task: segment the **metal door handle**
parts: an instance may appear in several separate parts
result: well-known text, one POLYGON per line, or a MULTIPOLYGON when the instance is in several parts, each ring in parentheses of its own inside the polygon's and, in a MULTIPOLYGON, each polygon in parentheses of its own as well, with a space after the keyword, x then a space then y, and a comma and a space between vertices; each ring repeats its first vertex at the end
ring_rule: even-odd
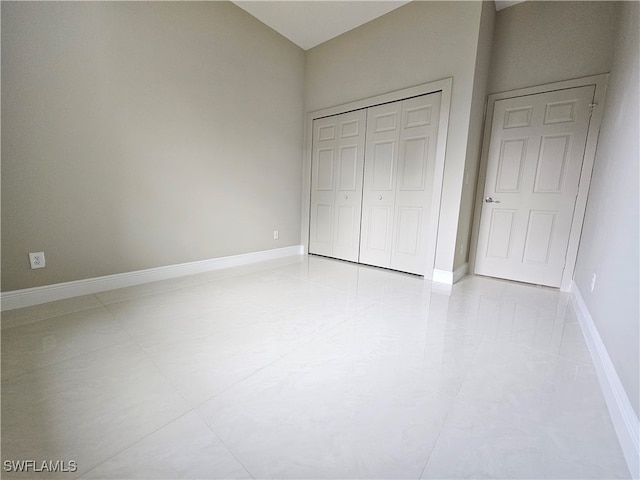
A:
POLYGON ((345 200, 349 199, 348 198, 348 195, 345 195, 345 200))
POLYGON ((379 195, 378 199, 381 200, 383 199, 383 196, 381 195, 379 195))
POLYGON ((486 203, 501 203, 501 201, 499 200, 495 200, 491 197, 486 197, 485 200, 486 203))

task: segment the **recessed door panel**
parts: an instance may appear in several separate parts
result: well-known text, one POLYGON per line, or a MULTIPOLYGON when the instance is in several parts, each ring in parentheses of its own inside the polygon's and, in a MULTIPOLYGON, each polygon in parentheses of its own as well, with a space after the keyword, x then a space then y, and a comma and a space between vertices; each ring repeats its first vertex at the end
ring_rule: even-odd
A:
POLYGON ((431 105, 425 105, 423 106, 418 106, 407 109, 404 117, 404 121, 403 128, 410 128, 424 126, 431 124, 432 113, 432 109, 431 105))
POLYGON ((572 101, 546 103, 544 122, 545 125, 559 123, 571 122, 575 121, 576 109, 577 100, 570 100, 572 101))
POLYGON ((569 147, 572 143, 572 134, 567 134, 563 135, 558 135, 542 137, 540 151, 537 164, 534 192, 539 193, 561 193, 562 189, 565 171, 569 155, 569 147))
POLYGON ((327 148, 318 151, 318 154, 315 173, 316 172, 317 190, 332 191, 334 183, 333 180, 334 154, 334 148, 327 148))
MULTIPOLYGON (((327 124, 318 126, 318 132, 316 136, 318 141, 328 141, 335 140, 335 136, 336 124, 334 123, 327 124)), ((329 122, 333 122, 330 119, 329 122)), ((325 123, 327 122, 322 122, 325 123)))
POLYGON ((355 120, 346 121, 342 123, 341 128, 341 138, 358 137, 361 126, 360 123, 361 123, 359 119, 353 119, 355 120))
POLYGON ((398 254, 413 256, 418 253, 418 243, 420 236, 420 230, 422 218, 422 208, 418 207, 404 207, 398 209, 398 226, 395 252, 398 254))
POLYGON ((369 211, 370 221, 369 221, 367 241, 367 249, 384 252, 389 247, 388 237, 391 215, 391 208, 387 206, 370 206, 369 211))
MULTIPOLYGON (((371 132, 375 134, 392 131, 396 131, 398 127, 397 121, 398 115, 398 111, 374 111, 370 116, 372 125, 371 132)), ((374 107, 371 109, 369 109, 370 112, 379 107, 374 107)))
POLYGON ((515 108, 509 108, 505 109, 504 118, 503 129, 520 128, 524 127, 528 127, 531 125, 531 121, 533 109, 533 107, 529 105, 515 108))
POLYGON ((361 181, 361 175, 359 175, 359 167, 361 166, 358 161, 358 148, 357 144, 352 146, 344 147, 340 149, 340 181, 339 190, 347 190, 354 191, 359 188, 358 181, 361 181))
POLYGON ((342 205, 337 210, 336 235, 335 242, 337 247, 344 248, 352 248, 354 245, 354 231, 353 226, 355 222, 360 220, 355 218, 355 209, 353 205, 342 205))
POLYGON ((324 204, 316 204, 315 209, 315 214, 317 227, 315 230, 314 241, 318 244, 323 244, 327 248, 332 240, 332 206, 324 204))
POLYGON ((496 259, 508 259, 513 227, 513 223, 515 210, 495 209, 492 211, 491 226, 491 230, 487 247, 486 257, 496 259))
POLYGON ((373 144, 373 157, 370 161, 372 172, 372 189, 389 191, 393 189, 393 185, 396 157, 396 141, 387 141, 373 144))
POLYGON ((530 211, 525 244, 523 262, 527 263, 548 264, 551 256, 551 247, 554 234, 555 221, 557 212, 543 211, 530 211))
POLYGON ((586 86, 496 101, 488 149, 487 174, 484 188, 475 266, 475 273, 559 288, 562 279, 578 186, 583 160, 595 87, 586 86))
POLYGON ((413 138, 405 140, 403 154, 399 166, 401 172, 399 177, 401 190, 424 190, 426 177, 428 145, 429 139, 425 137, 413 138))
POLYGON ((498 162, 498 171, 495 192, 519 192, 520 190, 526 151, 527 139, 516 139, 512 140, 504 140, 501 146, 498 162))

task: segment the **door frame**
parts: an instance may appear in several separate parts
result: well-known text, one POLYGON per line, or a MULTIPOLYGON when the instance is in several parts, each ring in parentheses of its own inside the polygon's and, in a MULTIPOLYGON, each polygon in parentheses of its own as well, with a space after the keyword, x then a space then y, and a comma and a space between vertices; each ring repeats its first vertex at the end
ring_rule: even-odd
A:
POLYGON ((483 141, 477 183, 469 261, 470 271, 475 273, 475 264, 477 253, 479 230, 487 171, 489 144, 491 138, 495 101, 585 86, 595 86, 594 105, 589 125, 582 167, 570 233, 565 264, 561 282, 560 290, 568 293, 573 278, 586 207, 598 139, 604 108, 605 98, 609 74, 596 75, 492 94, 488 96, 484 125, 483 141))
POLYGON ((442 92, 440 113, 435 161, 435 166, 431 208, 429 219, 430 226, 427 240, 425 279, 432 279, 435 260, 436 243, 438 230, 444 169, 453 77, 443 79, 339 105, 307 113, 305 121, 305 148, 303 162, 302 197, 301 242, 307 254, 309 250, 310 228, 312 153, 313 121, 323 117, 341 114, 382 104, 394 102, 432 93, 442 92))

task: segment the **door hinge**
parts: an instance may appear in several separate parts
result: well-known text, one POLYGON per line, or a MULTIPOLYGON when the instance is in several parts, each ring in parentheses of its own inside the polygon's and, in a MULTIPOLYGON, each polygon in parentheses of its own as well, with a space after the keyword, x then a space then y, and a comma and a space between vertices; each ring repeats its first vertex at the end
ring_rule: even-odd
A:
POLYGON ((597 106, 597 103, 590 103, 589 106, 590 110, 590 114, 592 115, 595 107, 597 106))

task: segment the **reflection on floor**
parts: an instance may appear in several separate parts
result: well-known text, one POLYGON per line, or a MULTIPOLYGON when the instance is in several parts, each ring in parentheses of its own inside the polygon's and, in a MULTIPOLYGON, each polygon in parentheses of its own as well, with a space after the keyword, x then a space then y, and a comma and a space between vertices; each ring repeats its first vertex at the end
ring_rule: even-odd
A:
POLYGON ((313 256, 300 256, 101 293, 8 312, 2 314, 2 458, 5 478, 333 478, 626 478, 629 474, 569 297, 558 291, 469 275, 448 290, 414 276, 313 256), (76 472, 47 474, 7 472, 6 460, 58 461, 78 463, 76 472))

